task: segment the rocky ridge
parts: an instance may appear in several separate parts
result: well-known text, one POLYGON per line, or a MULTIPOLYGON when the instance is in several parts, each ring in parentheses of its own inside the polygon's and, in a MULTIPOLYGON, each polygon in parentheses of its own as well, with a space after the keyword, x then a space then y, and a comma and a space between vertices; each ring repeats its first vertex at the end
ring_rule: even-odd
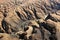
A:
POLYGON ((60 1, 58 0, 44 0, 46 1, 42 0, 8 0, 10 1, 6 0, 3 2, 4 1, 0 1, 3 3, 0 3, 0 40, 10 40, 8 39, 13 40, 59 40, 60 38, 59 39, 60 35, 60 28, 58 27, 60 27, 59 23, 60 25, 60 11, 59 13, 60 9, 60 1))

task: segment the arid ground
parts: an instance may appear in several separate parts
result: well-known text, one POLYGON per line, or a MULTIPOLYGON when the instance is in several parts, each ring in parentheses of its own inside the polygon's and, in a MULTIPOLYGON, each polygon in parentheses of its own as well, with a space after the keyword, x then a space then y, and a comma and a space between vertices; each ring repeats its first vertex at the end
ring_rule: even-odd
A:
POLYGON ((0 0, 0 40, 60 40, 60 0, 0 0))

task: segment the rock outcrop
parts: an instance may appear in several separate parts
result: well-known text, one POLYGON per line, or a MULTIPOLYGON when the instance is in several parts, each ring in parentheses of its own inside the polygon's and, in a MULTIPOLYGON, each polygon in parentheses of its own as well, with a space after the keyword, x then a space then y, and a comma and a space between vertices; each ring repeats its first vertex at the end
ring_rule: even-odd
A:
POLYGON ((6 0, 1 0, 0 3, 0 40, 60 40, 60 27, 59 29, 60 25, 59 26, 60 23, 60 11, 59 13, 60 9, 60 1, 58 0, 8 0, 10 1, 6 0))

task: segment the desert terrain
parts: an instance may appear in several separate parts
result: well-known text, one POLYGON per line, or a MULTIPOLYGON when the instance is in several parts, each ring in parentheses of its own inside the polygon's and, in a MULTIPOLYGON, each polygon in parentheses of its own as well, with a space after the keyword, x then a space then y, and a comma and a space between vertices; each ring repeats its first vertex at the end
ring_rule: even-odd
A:
POLYGON ((60 0, 0 0, 0 40, 60 40, 60 0))

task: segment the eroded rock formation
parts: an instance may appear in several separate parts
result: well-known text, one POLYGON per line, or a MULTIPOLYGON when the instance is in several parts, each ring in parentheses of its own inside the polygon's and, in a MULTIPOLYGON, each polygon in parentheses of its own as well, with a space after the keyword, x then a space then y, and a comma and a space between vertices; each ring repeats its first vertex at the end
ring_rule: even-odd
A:
POLYGON ((60 27, 59 29, 60 25, 60 11, 59 13, 60 9, 60 1, 58 0, 8 0, 10 1, 6 0, 4 1, 2 0, 1 0, 0 5, 0 40, 60 40, 60 27))

